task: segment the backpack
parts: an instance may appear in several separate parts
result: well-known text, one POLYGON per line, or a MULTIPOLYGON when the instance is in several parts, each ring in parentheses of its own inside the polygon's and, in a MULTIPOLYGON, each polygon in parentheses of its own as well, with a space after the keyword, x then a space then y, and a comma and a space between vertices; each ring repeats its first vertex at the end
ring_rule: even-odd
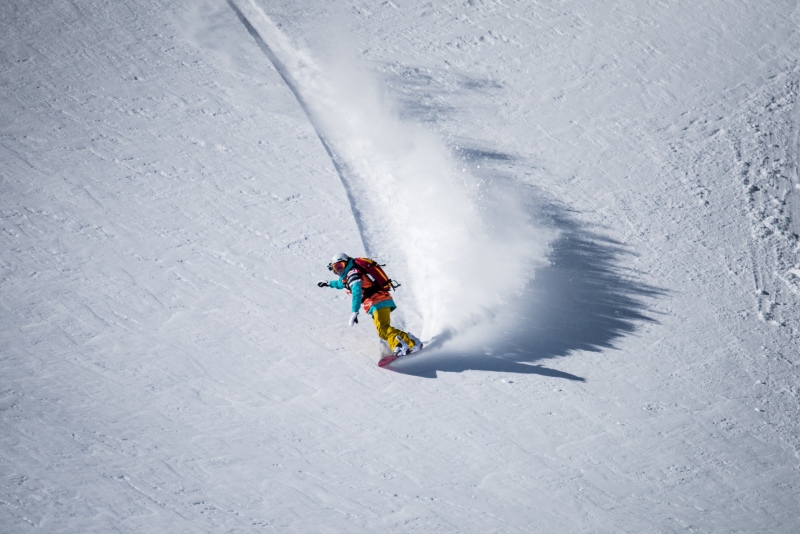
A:
POLYGON ((364 290, 363 297, 365 299, 370 297, 380 291, 389 291, 395 289, 401 285, 395 281, 391 280, 382 268, 384 264, 379 264, 371 258, 354 258, 354 265, 359 272, 367 276, 372 283, 372 286, 364 290))

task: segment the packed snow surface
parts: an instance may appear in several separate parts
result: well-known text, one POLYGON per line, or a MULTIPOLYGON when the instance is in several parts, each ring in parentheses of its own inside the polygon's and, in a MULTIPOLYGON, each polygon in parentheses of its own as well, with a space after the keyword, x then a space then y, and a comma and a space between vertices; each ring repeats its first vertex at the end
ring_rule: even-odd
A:
POLYGON ((535 2, 507 0, 422 1, 148 0, 129 2, 11 0, 0 4, 0 530, 11 532, 755 532, 800 532, 800 375, 800 42, 798 2, 776 0, 758 2, 631 0, 535 2), (339 251, 376 257, 400 283, 392 321, 426 340, 426 351, 379 369, 380 345, 368 318, 348 329, 349 296, 315 285, 330 276, 325 265, 339 251))

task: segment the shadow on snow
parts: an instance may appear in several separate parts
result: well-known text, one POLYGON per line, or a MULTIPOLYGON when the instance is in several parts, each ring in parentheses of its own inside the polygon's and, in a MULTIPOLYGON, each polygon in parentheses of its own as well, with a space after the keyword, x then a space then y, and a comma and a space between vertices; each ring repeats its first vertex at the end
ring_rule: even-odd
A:
POLYGON ((461 372, 469 370, 532 374, 581 381, 585 378, 544 366, 543 362, 578 351, 598 352, 611 348, 618 339, 634 332, 642 322, 653 322, 645 301, 663 295, 665 291, 638 282, 631 270, 624 267, 624 259, 633 256, 622 244, 581 227, 563 212, 551 215, 551 219, 562 235, 552 244, 549 265, 539 269, 516 302, 509 304, 507 312, 515 316, 515 324, 504 330, 498 338, 480 347, 463 350, 452 347, 452 336, 445 334, 432 339, 425 352, 393 364, 392 371, 423 377, 435 378, 437 372, 461 372))
MULTIPOLYGON (((435 378, 438 371, 459 372, 470 370, 531 374, 582 381, 586 378, 546 367, 543 362, 578 351, 598 352, 611 348, 623 336, 632 334, 641 323, 654 322, 646 302, 664 295, 664 290, 641 283, 637 274, 626 266, 633 255, 625 246, 575 221, 568 210, 552 202, 530 208, 531 216, 560 231, 560 235, 551 246, 549 265, 537 270, 535 276, 515 302, 508 304, 501 314, 515 320, 505 322, 512 325, 495 334, 491 343, 470 343, 461 339, 466 336, 443 334, 431 340, 423 353, 398 361, 390 367, 393 371, 417 376, 435 378)), ((402 116, 418 121, 437 122, 456 113, 450 96, 467 91, 480 91, 488 97, 502 90, 502 85, 490 79, 428 68, 417 68, 396 64, 383 64, 384 79, 400 101, 402 116)), ((453 153, 476 172, 480 172, 488 183, 519 182, 513 178, 522 163, 514 156, 466 139, 451 139, 453 153)))

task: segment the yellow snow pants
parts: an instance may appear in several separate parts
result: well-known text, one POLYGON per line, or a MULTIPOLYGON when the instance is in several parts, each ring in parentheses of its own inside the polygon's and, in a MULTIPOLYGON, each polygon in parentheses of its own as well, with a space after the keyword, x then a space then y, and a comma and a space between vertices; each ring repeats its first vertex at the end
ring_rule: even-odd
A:
POLYGON ((390 314, 391 312, 389 308, 384 308, 373 311, 372 317, 379 336, 382 339, 386 340, 392 352, 400 343, 399 338, 408 345, 409 348, 413 347, 414 343, 410 338, 407 333, 395 328, 390 325, 390 314))

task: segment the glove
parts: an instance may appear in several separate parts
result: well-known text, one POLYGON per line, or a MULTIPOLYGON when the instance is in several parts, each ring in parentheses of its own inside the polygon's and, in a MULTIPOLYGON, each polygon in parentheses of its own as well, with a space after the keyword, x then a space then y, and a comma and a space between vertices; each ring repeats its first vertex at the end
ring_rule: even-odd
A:
POLYGON ((322 288, 323 287, 329 287, 329 283, 324 281, 321 281, 317 283, 318 287, 322 288))
POLYGON ((350 318, 349 322, 349 326, 351 326, 351 327, 358 323, 358 312, 353 312, 350 318))

